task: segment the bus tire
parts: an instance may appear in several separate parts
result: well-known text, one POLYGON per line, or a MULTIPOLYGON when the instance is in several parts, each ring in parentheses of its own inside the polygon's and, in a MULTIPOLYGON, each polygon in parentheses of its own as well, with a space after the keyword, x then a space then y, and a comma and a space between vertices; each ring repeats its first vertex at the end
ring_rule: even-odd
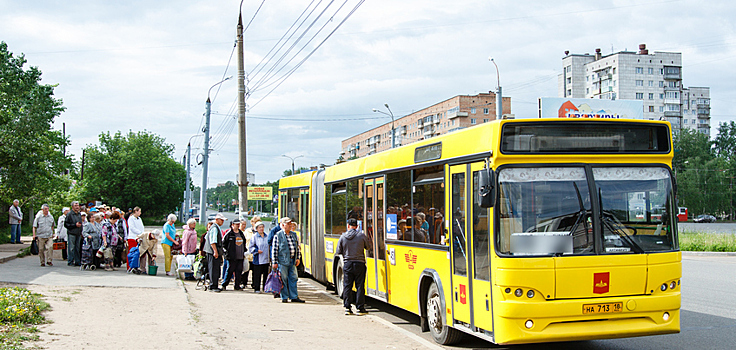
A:
POLYGON ((340 297, 342 297, 344 286, 343 284, 344 276, 343 261, 340 259, 338 263, 338 265, 335 270, 334 280, 335 286, 335 293, 340 297))
POLYGON ((438 288, 436 284, 432 283, 429 288, 427 294, 427 303, 426 307, 427 315, 427 325, 429 326, 429 330, 435 342, 444 345, 448 345, 456 343, 461 340, 462 336, 461 332, 445 324, 443 316, 445 312, 444 301, 441 300, 438 288))

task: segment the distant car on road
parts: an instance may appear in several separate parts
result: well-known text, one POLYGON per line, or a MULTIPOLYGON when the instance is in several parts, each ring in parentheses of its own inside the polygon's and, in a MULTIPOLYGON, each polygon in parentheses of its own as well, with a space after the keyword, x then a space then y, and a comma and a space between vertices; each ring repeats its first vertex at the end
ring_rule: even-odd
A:
POLYGON ((217 214, 212 213, 214 214, 209 214, 208 217, 208 221, 211 221, 215 219, 216 215, 217 214))
POLYGON ((715 223, 716 221, 716 217, 706 214, 701 214, 694 218, 693 221, 695 223, 715 223))

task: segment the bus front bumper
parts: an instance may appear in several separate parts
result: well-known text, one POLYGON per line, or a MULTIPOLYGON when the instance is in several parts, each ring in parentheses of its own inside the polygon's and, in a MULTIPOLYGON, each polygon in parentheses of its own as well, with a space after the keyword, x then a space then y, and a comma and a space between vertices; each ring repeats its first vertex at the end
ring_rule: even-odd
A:
POLYGON ((663 295, 649 295, 586 299, 552 300, 529 302, 518 300, 501 300, 494 311, 494 339, 499 344, 514 344, 620 338, 675 333, 680 333, 680 291, 663 295), (584 314, 584 308, 593 305, 594 309, 601 305, 613 305, 620 302, 623 308, 618 312, 584 314))

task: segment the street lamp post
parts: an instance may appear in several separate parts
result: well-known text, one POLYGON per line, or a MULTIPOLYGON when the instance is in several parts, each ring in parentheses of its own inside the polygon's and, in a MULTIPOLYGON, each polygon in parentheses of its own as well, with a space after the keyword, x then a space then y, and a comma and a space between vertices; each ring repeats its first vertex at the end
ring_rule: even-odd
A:
POLYGON ((384 105, 390 113, 386 113, 377 109, 373 108, 372 111, 375 112, 390 116, 392 120, 391 129, 391 137, 392 139, 391 148, 395 148, 395 126, 394 124, 395 120, 394 116, 387 103, 384 104, 384 105))
POLYGON ((500 76, 499 72, 498 67, 495 61, 492 57, 489 57, 489 59, 494 65, 496 69, 497 75, 497 84, 496 103, 497 115, 496 119, 500 120, 503 116, 502 107, 502 89, 500 85, 500 76))
POLYGON ((208 97, 206 103, 206 119, 204 131, 204 139, 203 162, 203 173, 202 186, 200 196, 200 223, 204 223, 207 218, 206 213, 206 194, 208 178, 207 176, 208 168, 209 140, 210 119, 211 105, 210 93, 213 88, 218 85, 233 77, 230 76, 211 86, 208 92, 208 97))
POLYGON ((292 174, 290 175, 295 175, 295 169, 294 160, 298 158, 303 157, 303 155, 300 155, 295 157, 291 157, 286 155, 281 155, 284 157, 291 159, 292 163, 292 174))

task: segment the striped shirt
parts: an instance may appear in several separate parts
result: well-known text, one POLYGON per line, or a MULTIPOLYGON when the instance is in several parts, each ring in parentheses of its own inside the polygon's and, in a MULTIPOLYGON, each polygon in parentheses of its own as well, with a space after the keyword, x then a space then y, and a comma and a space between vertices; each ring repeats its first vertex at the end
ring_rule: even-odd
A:
MULTIPOLYGON (((288 234, 285 233, 290 252, 290 258, 295 258, 301 260, 301 253, 299 249, 297 239, 296 241, 296 236, 293 231, 288 234)), ((274 236, 272 248, 272 255, 274 258, 275 262, 278 256, 279 247, 278 238, 279 237, 278 233, 274 236)))

